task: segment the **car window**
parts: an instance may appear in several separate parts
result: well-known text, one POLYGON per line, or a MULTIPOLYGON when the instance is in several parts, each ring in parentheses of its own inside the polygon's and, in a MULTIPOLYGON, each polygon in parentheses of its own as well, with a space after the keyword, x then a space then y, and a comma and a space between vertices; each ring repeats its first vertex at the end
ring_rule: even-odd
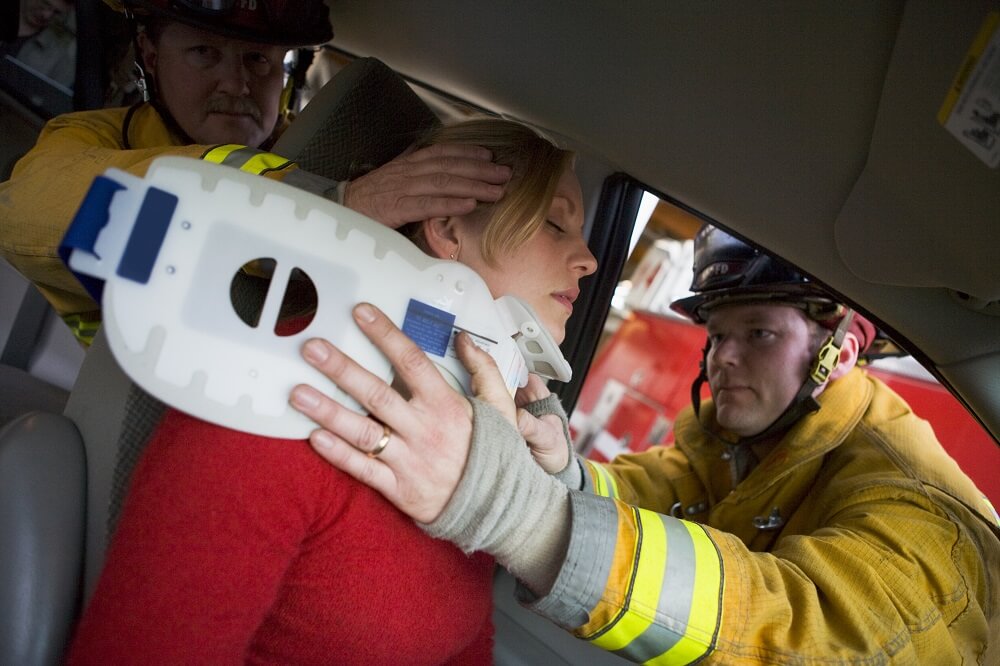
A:
MULTIPOLYGON (((620 453, 671 444, 676 415, 691 403, 691 385, 697 375, 706 337, 704 329, 670 310, 670 302, 688 295, 692 275, 693 237, 703 223, 701 217, 647 191, 641 202, 629 246, 629 255, 614 294, 595 356, 585 377, 570 423, 578 451, 598 461, 610 460, 620 453)), ((907 401, 915 413, 929 421, 942 445, 995 504, 1000 498, 1000 480, 994 472, 1000 465, 1000 451, 973 415, 912 356, 904 354, 875 359, 865 364, 866 371, 886 383, 907 401)))
POLYGON ((76 60, 76 26, 75 13, 71 6, 66 13, 55 12, 49 25, 35 34, 0 41, 0 89, 44 120, 73 110, 73 90, 76 60))

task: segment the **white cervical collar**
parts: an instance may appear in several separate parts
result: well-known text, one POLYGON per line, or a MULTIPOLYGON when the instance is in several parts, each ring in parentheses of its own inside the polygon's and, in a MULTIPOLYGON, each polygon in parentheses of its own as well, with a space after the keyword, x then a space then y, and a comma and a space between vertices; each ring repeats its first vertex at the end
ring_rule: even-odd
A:
POLYGON ((391 365, 360 331, 350 315, 354 305, 365 300, 377 306, 424 349, 454 387, 470 392, 469 378, 454 354, 454 332, 465 330, 494 357, 511 392, 527 380, 527 371, 566 382, 572 372, 557 346, 526 304, 510 296, 494 300, 484 282, 473 270, 457 262, 432 259, 398 233, 333 202, 276 181, 192 158, 164 157, 153 162, 144 180, 113 168, 96 179, 62 244, 69 267, 92 286, 103 280, 103 326, 115 358, 138 385, 163 402, 211 422, 250 433, 287 438, 304 438, 316 425, 288 406, 289 391, 298 383, 309 383, 347 406, 362 412, 357 403, 299 357, 302 342, 311 337, 325 337, 378 377, 391 381, 391 365), (230 300, 230 284, 241 267, 257 258, 274 258, 276 266, 257 326, 252 328, 238 316, 230 300), (313 319, 301 332, 283 338, 273 331, 292 268, 304 270, 316 287, 318 305, 313 319))

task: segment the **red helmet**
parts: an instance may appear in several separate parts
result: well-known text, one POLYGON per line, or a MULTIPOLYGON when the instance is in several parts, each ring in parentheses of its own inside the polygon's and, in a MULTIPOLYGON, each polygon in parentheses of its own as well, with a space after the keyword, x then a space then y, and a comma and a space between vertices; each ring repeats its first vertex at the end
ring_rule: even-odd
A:
POLYGON ((333 36, 326 4, 323 0, 104 0, 113 9, 132 12, 140 19, 145 16, 174 20, 224 36, 247 41, 293 47, 321 44, 330 41, 333 36))

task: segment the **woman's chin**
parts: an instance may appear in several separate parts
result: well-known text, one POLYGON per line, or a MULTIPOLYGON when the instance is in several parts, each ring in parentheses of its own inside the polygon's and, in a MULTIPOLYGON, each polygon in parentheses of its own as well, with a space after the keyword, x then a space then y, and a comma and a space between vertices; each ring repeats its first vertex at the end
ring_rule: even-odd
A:
POLYGON ((549 323, 543 323, 543 325, 557 344, 562 344, 565 338, 565 325, 561 324, 557 326, 554 326, 549 323))

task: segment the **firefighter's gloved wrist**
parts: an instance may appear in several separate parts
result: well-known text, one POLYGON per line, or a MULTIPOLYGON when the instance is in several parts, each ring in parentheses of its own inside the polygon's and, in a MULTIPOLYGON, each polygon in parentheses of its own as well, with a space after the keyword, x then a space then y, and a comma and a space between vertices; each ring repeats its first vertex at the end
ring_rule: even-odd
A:
MULTIPOLYGON (((568 473, 572 477, 573 473, 575 453, 568 428, 568 418, 560 400, 555 394, 550 394, 544 398, 529 403, 523 406, 528 413, 537 418, 549 415, 555 415, 561 420, 564 437, 568 449, 567 465, 553 475, 562 480, 561 475, 568 473)), ((577 487, 568 483, 569 487, 577 487)))
POLYGON ((451 541, 467 553, 482 551, 492 554, 498 562, 536 593, 545 594, 555 579, 565 553, 569 530, 569 512, 568 489, 536 464, 518 430, 492 406, 470 398, 473 408, 473 424, 472 441, 464 473, 449 503, 435 522, 420 525, 430 536, 451 541))

